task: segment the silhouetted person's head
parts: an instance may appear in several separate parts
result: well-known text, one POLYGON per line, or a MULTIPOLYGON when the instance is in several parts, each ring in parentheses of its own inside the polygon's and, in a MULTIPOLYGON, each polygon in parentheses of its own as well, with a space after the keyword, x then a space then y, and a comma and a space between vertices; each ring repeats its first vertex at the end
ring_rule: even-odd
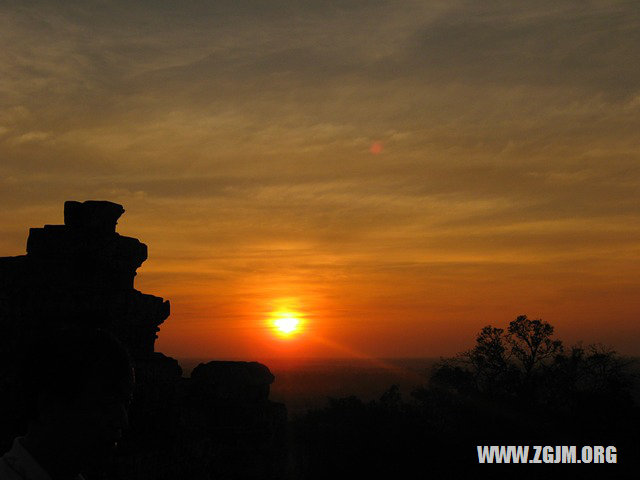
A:
POLYGON ((97 468, 110 458, 123 431, 129 425, 127 412, 133 389, 133 372, 128 354, 120 342, 111 333, 98 329, 72 329, 58 332, 46 338, 34 352, 27 352, 29 356, 24 369, 24 375, 29 422, 29 428, 24 445, 53 478, 76 474, 84 470, 97 468))

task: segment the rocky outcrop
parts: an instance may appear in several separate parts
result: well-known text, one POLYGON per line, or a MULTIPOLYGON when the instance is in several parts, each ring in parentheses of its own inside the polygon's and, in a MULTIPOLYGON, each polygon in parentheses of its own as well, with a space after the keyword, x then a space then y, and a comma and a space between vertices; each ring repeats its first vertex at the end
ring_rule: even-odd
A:
POLYGON ((199 364, 193 371, 185 390, 184 421, 199 433, 195 436, 203 436, 209 440, 215 460, 211 466, 212 478, 283 478, 286 459, 286 440, 285 429, 287 414, 285 406, 268 400, 269 388, 275 378, 266 365, 255 362, 213 361, 199 364))
POLYGON ((206 398, 242 402, 259 402, 268 400, 270 385, 276 379, 265 365, 255 362, 225 361, 212 361, 207 363, 200 363, 191 374, 191 390, 206 398))

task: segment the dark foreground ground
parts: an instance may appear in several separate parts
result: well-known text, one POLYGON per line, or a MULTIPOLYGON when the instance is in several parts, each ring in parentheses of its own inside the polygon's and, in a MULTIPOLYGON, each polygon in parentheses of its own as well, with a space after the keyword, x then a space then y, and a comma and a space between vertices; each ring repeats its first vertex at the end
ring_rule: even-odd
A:
MULTIPOLYGON (((355 396, 364 401, 376 400, 392 385, 397 385, 402 393, 408 395, 411 391, 425 382, 431 369, 439 358, 419 358, 368 360, 354 359, 315 359, 295 358, 293 359, 269 359, 260 361, 268 366, 277 379, 271 386, 270 400, 285 403, 291 419, 304 414, 309 410, 326 407, 329 398, 340 398, 355 396)), ((210 359, 187 358, 178 360, 183 369, 183 375, 188 376, 193 368, 201 362, 205 362, 210 359)))
MULTIPOLYGON (((634 478, 640 465, 640 413, 637 408, 640 398, 637 382, 633 392, 635 405, 619 404, 608 399, 589 399, 580 411, 552 411, 539 406, 467 396, 440 389, 425 388, 438 358, 372 361, 343 359, 319 360, 264 360, 276 377, 269 398, 286 404, 289 415, 288 440, 289 459, 286 478, 308 479, 343 478, 440 478, 446 475, 462 475, 464 479, 487 474, 497 478, 634 478), (617 464, 565 465, 478 465, 476 445, 524 445, 577 446, 578 459, 582 446, 617 446, 617 464)), ((198 359, 182 359, 185 376, 198 363, 198 359)))

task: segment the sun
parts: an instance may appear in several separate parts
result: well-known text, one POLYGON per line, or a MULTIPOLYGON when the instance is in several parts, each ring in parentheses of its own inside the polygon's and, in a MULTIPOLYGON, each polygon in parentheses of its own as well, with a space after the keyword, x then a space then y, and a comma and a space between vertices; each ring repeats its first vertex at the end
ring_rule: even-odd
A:
POLYGON ((300 332, 302 323, 299 314, 288 311, 280 311, 272 313, 270 321, 271 326, 275 333, 280 337, 289 338, 300 332))
POLYGON ((299 319, 292 317, 287 317, 283 318, 279 318, 274 321, 274 324, 280 333, 284 334, 290 334, 294 332, 298 329, 299 319))

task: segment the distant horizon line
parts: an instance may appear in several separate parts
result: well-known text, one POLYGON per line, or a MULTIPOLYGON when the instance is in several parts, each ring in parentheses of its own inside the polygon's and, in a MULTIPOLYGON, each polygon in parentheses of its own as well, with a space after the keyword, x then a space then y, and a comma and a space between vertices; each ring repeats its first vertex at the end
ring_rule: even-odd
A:
MULTIPOLYGON (((405 361, 437 361, 443 359, 455 358, 456 355, 448 356, 429 356, 419 357, 415 356, 407 357, 373 357, 369 358, 351 357, 269 357, 256 359, 255 357, 212 357, 200 356, 194 357, 170 356, 180 362, 187 362, 192 363, 197 362, 204 363, 214 361, 254 362, 284 362, 289 361, 312 362, 320 362, 324 361, 361 363, 405 361)), ((620 356, 633 360, 640 360, 640 355, 627 355, 623 354, 620 356)))
MULTIPOLYGON (((326 357, 322 356, 314 357, 296 356, 266 357, 265 360, 353 360, 365 362, 373 360, 417 360, 432 359, 449 358, 457 355, 452 355, 450 356, 418 356, 396 357, 371 357, 370 359, 358 357, 326 357)), ((210 361, 254 361, 252 360, 247 360, 247 357, 216 357, 194 356, 190 357, 184 356, 174 356, 173 358, 184 360, 200 360, 210 358, 210 361)), ((155 352, 158 353, 165 353, 161 352, 155 352)))

